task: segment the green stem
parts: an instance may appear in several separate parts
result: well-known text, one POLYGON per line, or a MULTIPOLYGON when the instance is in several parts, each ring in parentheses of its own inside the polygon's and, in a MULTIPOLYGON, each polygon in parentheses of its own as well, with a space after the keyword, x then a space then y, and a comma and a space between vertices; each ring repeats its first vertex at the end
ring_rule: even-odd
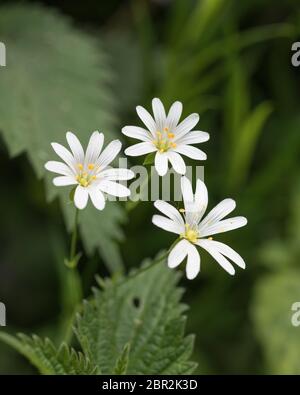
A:
POLYGON ((69 263, 73 262, 76 255, 77 234, 78 232, 78 219, 79 211, 76 207, 75 216, 73 231, 71 240, 70 251, 69 263))
POLYGON ((64 260, 67 266, 66 281, 65 285, 67 298, 66 303, 66 317, 64 328, 64 339, 67 343, 71 342, 73 334, 73 330, 72 330, 74 319, 79 308, 82 300, 82 289, 80 275, 77 269, 77 265, 81 254, 76 254, 76 250, 78 234, 78 221, 79 211, 76 207, 74 225, 72 234, 71 238, 70 251, 69 259, 64 260))

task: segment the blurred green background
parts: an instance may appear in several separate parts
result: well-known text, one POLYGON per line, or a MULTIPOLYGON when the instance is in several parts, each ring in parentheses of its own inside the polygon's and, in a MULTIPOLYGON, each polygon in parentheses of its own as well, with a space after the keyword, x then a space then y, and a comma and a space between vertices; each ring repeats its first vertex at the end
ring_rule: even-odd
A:
MULTIPOLYGON (((48 146, 52 140, 64 143, 65 131, 74 130, 85 142, 92 129, 102 129, 109 139, 119 137, 127 145, 133 143, 120 134, 121 126, 139 123, 134 108, 138 103, 149 109, 152 97, 160 97, 167 106, 177 99, 184 103, 184 115, 197 111, 201 116, 199 128, 210 133, 210 141, 201 147, 209 154, 205 166, 205 178, 210 197, 209 208, 226 196, 237 200, 236 214, 248 217, 248 226, 238 231, 222 235, 217 239, 227 242, 245 258, 248 267, 231 278, 203 251, 201 274, 192 282, 181 280, 186 290, 184 300, 190 307, 188 314, 188 332, 196 334, 194 358, 198 363, 197 374, 259 374, 282 373, 300 374, 300 328, 291 325, 291 305, 300 299, 300 175, 300 69, 291 65, 291 44, 300 39, 300 6, 298 0, 281 1, 277 0, 164 0, 106 1, 89 0, 78 2, 44 1, 0 1, 0 40, 7 45, 7 66, 0 68, 1 193, 0 262, 0 301, 7 305, 7 331, 14 333, 19 331, 55 337, 60 320, 68 308, 68 293, 62 259, 68 246, 66 227, 72 223, 65 194, 47 203, 57 192, 44 177, 43 162, 53 156, 48 146)), ((82 249, 86 252, 80 264, 86 297, 94 283, 94 273, 103 275, 140 265, 142 260, 169 246, 174 237, 153 227, 150 220, 154 211, 152 203, 143 203, 127 216, 123 204, 111 204, 106 213, 96 217, 92 208, 82 220, 82 249)), ((28 363, 6 346, 0 344, 0 373, 35 373, 28 363)), ((137 158, 130 163, 140 164, 143 159, 137 158)))

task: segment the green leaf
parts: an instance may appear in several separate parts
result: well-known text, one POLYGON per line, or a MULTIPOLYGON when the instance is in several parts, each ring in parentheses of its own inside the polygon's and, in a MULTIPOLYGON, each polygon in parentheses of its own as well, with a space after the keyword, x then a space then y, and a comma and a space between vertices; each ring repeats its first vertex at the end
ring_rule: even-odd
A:
POLYGON ((156 152, 152 152, 148 154, 145 159, 143 163, 143 165, 150 165, 154 163, 154 159, 155 159, 156 152))
MULTIPOLYGON (((73 28, 68 20, 51 10, 38 6, 26 5, 2 6, 0 12, 0 37, 8 49, 7 67, 1 69, 0 82, 1 95, 6 98, 0 102, 0 128, 12 157, 26 152, 35 171, 39 177, 45 177, 44 163, 50 159, 57 159, 49 144, 53 141, 65 144, 65 132, 72 129, 85 144, 94 129, 102 130, 106 136, 105 143, 119 136, 113 131, 117 121, 115 114, 115 99, 109 86, 113 82, 106 56, 98 43, 89 36, 73 28)), ((85 247, 89 253, 98 250, 112 271, 121 269, 122 263, 117 243, 124 237, 119 225, 125 220, 125 214, 117 203, 113 205, 108 202, 106 209, 100 213, 90 204, 81 217, 80 229, 85 247), (114 266, 109 265, 114 261, 114 266)), ((54 177, 47 175, 47 195, 49 200, 59 196, 63 213, 69 229, 73 226, 74 206, 68 202, 70 189, 54 187, 50 180, 54 177)))
POLYGON ((29 337, 20 333, 17 338, 3 332, 0 332, 0 340, 11 346, 24 356, 38 369, 41 374, 56 375, 75 375, 80 374, 91 375, 99 373, 96 367, 81 353, 77 353, 74 349, 70 348, 64 343, 57 349, 51 341, 47 337, 44 341, 37 336, 29 337))
POLYGON ((188 22, 185 33, 183 32, 184 37, 188 43, 192 42, 193 43, 197 42, 201 37, 205 33, 216 24, 216 19, 220 14, 220 9, 224 8, 225 0, 201 0, 203 1, 198 1, 196 6, 191 14, 190 20, 188 22))
POLYGON ((266 357, 271 374, 300 374, 300 359, 299 355, 300 345, 299 327, 293 326, 291 321, 294 313, 292 307, 295 302, 300 302, 300 270, 288 270, 285 272, 281 272, 264 277, 257 286, 253 303, 252 312, 253 319, 257 333, 266 357))
POLYGON ((235 144, 231 159, 229 177, 231 187, 235 187, 241 183, 245 179, 248 169, 249 168, 256 143, 266 121, 272 111, 272 108, 269 102, 263 102, 257 106, 244 122, 241 127, 240 134, 235 136, 235 144))
POLYGON ((117 360, 114 370, 114 374, 121 375, 122 375, 126 374, 129 360, 130 344, 131 343, 126 343, 128 344, 125 344, 123 351, 119 358, 117 360))
POLYGON ((164 262, 148 267, 152 263, 148 262, 140 271, 118 281, 106 280, 101 280, 102 289, 96 289, 92 300, 84 303, 83 313, 79 316, 75 330, 85 355, 100 369, 103 374, 111 374, 119 364, 128 358, 126 374, 191 374, 195 367, 194 363, 189 361, 193 346, 193 336, 184 337, 184 331, 186 318, 182 313, 187 309, 180 301, 183 291, 176 287, 180 275, 168 269, 164 262), (130 355, 125 349, 127 344, 130 344, 130 355))

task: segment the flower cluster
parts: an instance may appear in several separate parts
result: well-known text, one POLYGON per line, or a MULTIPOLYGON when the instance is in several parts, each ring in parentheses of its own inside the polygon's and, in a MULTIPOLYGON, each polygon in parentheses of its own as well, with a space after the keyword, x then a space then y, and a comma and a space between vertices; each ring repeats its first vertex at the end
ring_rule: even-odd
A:
POLYGON ((129 169, 111 168, 108 167, 120 152, 122 144, 119 140, 114 140, 102 151, 104 140, 104 134, 95 131, 91 136, 85 153, 79 139, 72 132, 67 132, 66 136, 71 152, 63 146, 57 143, 52 143, 52 147, 56 153, 64 162, 50 161, 45 164, 45 168, 50 171, 60 175, 52 180, 55 186, 76 185, 74 196, 74 200, 75 206, 79 209, 85 209, 89 197, 96 208, 102 210, 105 206, 105 200, 104 193, 120 197, 125 197, 130 195, 130 190, 126 187, 114 181, 127 180, 134 178, 134 173, 129 169))
MULTIPOLYGON (((121 130, 125 136, 142 141, 124 150, 127 156, 139 156, 153 153, 155 169, 160 176, 167 174, 169 161, 175 172, 182 174, 181 185, 184 207, 178 210, 170 204, 158 199, 153 205, 165 215, 154 215, 152 219, 153 224, 178 236, 168 255, 168 267, 173 268, 178 266, 187 258, 186 269, 187 279, 194 279, 200 271, 200 257, 197 247, 203 248, 231 275, 235 274, 234 263, 241 268, 245 268, 245 263, 241 256, 230 247, 218 241, 213 240, 212 235, 232 230, 244 226, 247 222, 246 218, 241 216, 225 219, 236 207, 235 201, 231 199, 225 199, 216 206, 204 217, 208 203, 208 193, 205 184, 198 178, 195 193, 188 178, 184 176, 186 172, 186 165, 181 155, 197 160, 206 160, 206 155, 201 149, 192 146, 209 140, 209 134, 203 131, 193 130, 199 120, 199 114, 192 114, 179 123, 182 112, 182 104, 178 101, 172 104, 167 115, 161 100, 156 98, 152 100, 153 117, 147 110, 140 106, 136 108, 138 116, 144 124, 146 128, 135 126, 126 126, 121 130)), ((135 174, 129 169, 113 168, 109 166, 120 152, 122 145, 119 140, 113 140, 103 151, 104 135, 96 131, 91 136, 85 152, 78 138, 72 132, 67 132, 66 137, 70 150, 57 143, 52 143, 53 149, 63 162, 55 161, 50 161, 45 164, 46 169, 57 174, 53 181, 54 185, 59 186, 75 185, 74 204, 79 209, 85 209, 89 198, 97 209, 102 210, 105 206, 105 194, 121 197, 130 196, 130 190, 118 182, 132 179, 135 174)))
POLYGON ((192 146, 192 144, 196 144, 204 142, 210 138, 207 132, 192 130, 199 121, 199 115, 195 113, 190 115, 180 123, 178 123, 182 113, 182 104, 178 101, 173 104, 170 109, 167 116, 163 104, 159 99, 154 98, 152 104, 154 119, 147 110, 140 106, 136 108, 138 115, 147 129, 134 126, 127 126, 122 129, 123 134, 129 137, 142 141, 143 142, 133 145, 125 150, 125 154, 129 156, 138 156, 150 153, 155 151, 155 167, 157 172, 160 176, 164 176, 167 172, 168 168, 168 162, 170 162, 175 172, 184 175, 186 172, 186 166, 181 154, 193 159, 198 160, 206 160, 206 154, 198 148, 192 146))

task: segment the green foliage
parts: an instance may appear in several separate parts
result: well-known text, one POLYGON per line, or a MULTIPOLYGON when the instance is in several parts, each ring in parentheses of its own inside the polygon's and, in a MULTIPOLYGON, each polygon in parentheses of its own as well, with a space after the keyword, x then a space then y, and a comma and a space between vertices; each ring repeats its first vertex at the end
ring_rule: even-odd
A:
POLYGON ((131 343, 128 343, 124 346, 123 351, 118 359, 117 358, 116 364, 114 370, 114 374, 119 375, 126 374, 129 360, 130 344, 131 343))
POLYGON ((0 333, 0 339, 12 346, 31 361, 43 374, 116 374, 191 374, 197 365, 189 360, 193 346, 193 336, 184 337, 184 331, 186 318, 183 314, 187 307, 179 302, 184 291, 176 286, 180 276, 165 267, 165 262, 159 261, 159 265, 148 266, 152 262, 147 262, 140 270, 133 273, 126 278, 115 280, 99 280, 100 289, 95 289, 93 298, 84 302, 82 314, 78 315, 76 324, 74 329, 83 351, 83 355, 72 350, 64 342, 57 350, 49 339, 43 341, 37 337, 29 338, 23 335, 17 339, 4 333, 0 333))
POLYGON ((35 335, 30 337, 20 333, 17 338, 2 332, 0 332, 0 339, 14 348, 25 357, 38 369, 41 374, 60 375, 76 375, 80 374, 91 375, 97 373, 97 368, 91 365, 90 361, 84 357, 83 353, 78 353, 63 342, 58 350, 51 341, 47 337, 44 341, 35 335))
MULTIPOLYGON (((74 29, 66 19, 52 11, 36 6, 15 5, 0 8, 0 36, 9 49, 8 62, 7 67, 1 69, 0 88, 2 96, 6 98, 0 102, 0 128, 12 157, 25 151, 39 177, 45 177, 44 163, 56 156, 49 145, 53 140, 65 144, 65 134, 68 129, 73 131, 85 142, 95 128, 105 132, 106 142, 118 136, 113 130, 116 126, 115 101, 109 85, 112 81, 107 60, 101 48, 92 38, 74 29)), ((120 225, 125 219, 124 213, 117 204, 109 205, 103 212, 96 211, 91 204, 80 218, 80 228, 83 241, 88 252, 91 253, 97 248, 112 271, 121 268, 121 259, 116 242, 123 237, 120 225)), ((55 188, 47 176, 47 195, 49 200, 59 196, 63 213, 69 229, 73 226, 74 206, 69 201, 67 188, 55 188)))
POLYGON ((111 374, 119 363, 121 354, 124 362, 128 358, 127 374, 176 374, 191 373, 195 367, 194 363, 188 361, 192 351, 193 341, 193 336, 184 337, 185 317, 182 315, 186 308, 179 302, 182 295, 182 289, 176 287, 179 276, 166 268, 164 262, 148 269, 131 275, 125 280, 115 281, 109 280, 101 281, 102 290, 96 288, 93 301, 85 302, 82 315, 78 318, 76 333, 85 354, 100 369, 103 374, 111 374), (123 348, 130 343, 130 352, 123 348), (129 359, 126 353, 129 352, 129 359))
POLYGON ((235 143, 231 153, 232 157, 230 163, 229 178, 231 187, 239 185, 244 180, 250 165, 250 161, 253 156, 254 150, 259 136, 263 129, 265 123, 272 110, 270 103, 264 102, 257 106, 249 116, 245 120, 241 127, 240 132, 235 134, 235 143))
POLYGON ((300 343, 299 328, 292 325, 291 318, 294 313, 291 309, 293 304, 300 301, 300 286, 299 282, 300 274, 300 270, 289 270, 285 272, 281 272, 268 276, 263 277, 257 285, 256 290, 253 311, 253 319, 259 339, 272 374, 300 374, 300 360, 299 353, 300 343))

